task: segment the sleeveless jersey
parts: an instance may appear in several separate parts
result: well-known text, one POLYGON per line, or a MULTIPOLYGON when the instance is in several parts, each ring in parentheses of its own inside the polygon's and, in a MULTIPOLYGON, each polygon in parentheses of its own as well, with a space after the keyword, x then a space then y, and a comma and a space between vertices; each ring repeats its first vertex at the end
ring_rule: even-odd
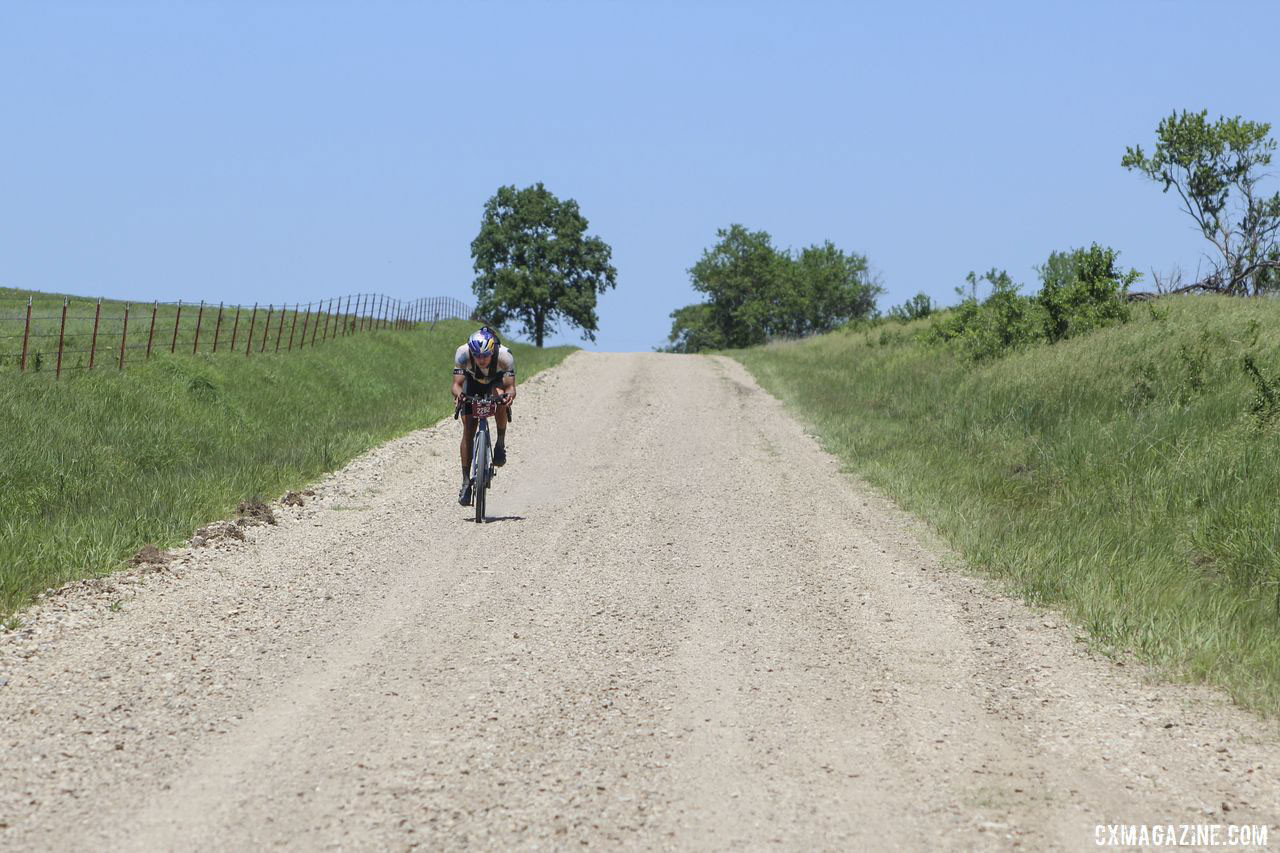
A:
POLYGON ((482 372, 472 357, 466 343, 456 349, 453 374, 464 374, 482 384, 489 384, 497 381, 509 375, 515 376, 514 358, 511 352, 504 346, 499 346, 497 357, 492 358, 487 371, 482 372))

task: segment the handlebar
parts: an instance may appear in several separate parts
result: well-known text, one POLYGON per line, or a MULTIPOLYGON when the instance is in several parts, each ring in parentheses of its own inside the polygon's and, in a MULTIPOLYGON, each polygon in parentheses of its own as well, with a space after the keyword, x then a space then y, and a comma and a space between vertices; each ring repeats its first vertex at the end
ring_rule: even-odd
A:
MULTIPOLYGON (((454 419, 458 419, 463 410, 464 405, 488 402, 495 402, 501 405, 505 403, 506 399, 505 395, 501 396, 491 395, 469 395, 464 393, 459 395, 455 404, 454 419)), ((507 413, 508 422, 513 420, 511 409, 508 406, 507 413)))

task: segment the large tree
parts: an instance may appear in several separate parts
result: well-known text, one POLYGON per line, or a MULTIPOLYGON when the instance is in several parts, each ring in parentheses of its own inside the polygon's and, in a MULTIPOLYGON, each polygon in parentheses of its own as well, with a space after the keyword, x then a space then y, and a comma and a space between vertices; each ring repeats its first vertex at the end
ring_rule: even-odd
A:
POLYGON ((1259 186, 1277 143, 1269 137, 1270 125, 1235 117, 1209 122, 1206 111, 1194 113, 1176 111, 1159 123, 1155 149, 1149 157, 1140 146, 1128 147, 1121 163, 1126 169, 1138 171, 1161 184, 1164 192, 1175 189, 1185 210, 1217 251, 1211 259, 1212 271, 1206 278, 1180 289, 1212 290, 1238 295, 1257 294, 1275 287, 1280 276, 1280 192, 1267 196, 1259 186))
POLYGON ((775 249, 769 234, 736 224, 717 232, 718 241, 688 270, 693 288, 706 296, 706 300, 674 311, 668 350, 689 353, 705 349, 746 347, 779 337, 796 337, 828 331, 853 319, 871 315, 880 287, 871 277, 865 256, 844 252, 829 242, 811 246, 797 253, 775 249))
POLYGON ((750 346, 784 332, 782 315, 795 308, 783 308, 778 303, 788 301, 786 257, 774 248, 770 235, 764 231, 749 231, 739 223, 717 231, 718 242, 705 252, 689 271, 693 288, 706 295, 710 309, 705 317, 725 347, 736 348, 750 346))
POLYGON ((796 280, 794 288, 800 295, 801 310, 795 319, 792 334, 796 336, 828 332, 854 319, 871 316, 875 311, 875 298, 884 291, 871 275, 867 259, 856 253, 846 253, 827 241, 822 244, 807 247, 794 257, 793 274, 796 280))
POLYGON ((586 339, 594 341, 598 325, 596 313, 597 294, 616 286, 616 270, 611 264, 611 248, 598 237, 586 235, 588 222, 573 199, 560 200, 540 183, 523 189, 503 185, 486 203, 480 232, 471 245, 475 277, 472 288, 477 298, 477 315, 494 326, 502 326, 512 319, 518 321, 522 332, 542 348, 546 336, 556 332, 562 322, 580 329, 586 339))

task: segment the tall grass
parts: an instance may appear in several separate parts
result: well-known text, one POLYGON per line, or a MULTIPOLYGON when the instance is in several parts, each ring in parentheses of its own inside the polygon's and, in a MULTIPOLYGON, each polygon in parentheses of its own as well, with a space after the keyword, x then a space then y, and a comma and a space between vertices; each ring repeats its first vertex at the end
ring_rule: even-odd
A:
POLYGON ((972 564, 1005 579, 1030 601, 1062 609, 1110 647, 1127 648, 1178 677, 1221 685, 1240 703, 1271 713, 1280 710, 1280 335, 1280 301, 1188 296, 1137 307, 1132 321, 1051 346, 1037 345, 982 366, 965 366, 950 349, 917 341, 928 320, 733 352, 773 394, 795 407, 849 467, 934 525, 972 564))
MULTIPOLYGON (((121 372, 114 369, 75 372, 56 384, 43 377, 0 370, 0 614, 12 611, 44 587, 114 569, 144 544, 174 545, 186 539, 198 526, 229 515, 239 501, 259 496, 270 499, 341 465, 372 446, 449 414, 452 353, 472 329, 461 321, 441 321, 434 330, 382 331, 335 339, 300 358, 247 358, 242 354, 158 354, 121 372)), ((570 348, 536 348, 513 344, 522 377, 561 361, 570 348)))

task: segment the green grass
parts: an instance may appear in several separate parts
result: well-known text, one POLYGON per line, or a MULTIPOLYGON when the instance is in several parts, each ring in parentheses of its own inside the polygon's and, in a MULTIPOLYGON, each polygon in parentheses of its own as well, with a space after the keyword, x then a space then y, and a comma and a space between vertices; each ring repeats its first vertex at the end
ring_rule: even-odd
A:
POLYGON ((973 565, 1002 578, 1031 602, 1060 608, 1109 648, 1131 650, 1175 677, 1223 686, 1239 703, 1269 713, 1280 711, 1280 337, 1280 301, 1187 296, 1135 307, 1133 321, 1051 346, 1036 346, 979 367, 966 366, 948 349, 916 342, 927 321, 842 332, 808 340, 733 352, 766 388, 796 409, 850 468, 934 526, 973 565), (1244 366, 1247 355, 1260 371, 1260 380, 1244 366))
MULTIPOLYGON (((452 410, 449 389, 452 352, 473 328, 462 321, 441 321, 434 330, 380 331, 339 338, 301 353, 275 356, 159 352, 126 368, 67 372, 60 383, 48 376, 0 369, 0 428, 5 438, 0 457, 0 616, 24 605, 35 592, 60 583, 113 570, 146 543, 171 546, 186 540, 198 526, 230 515, 239 501, 258 496, 269 500, 338 467, 370 447, 445 416, 452 410)), ((522 378, 559 362, 572 348, 536 348, 512 343, 522 378)))

